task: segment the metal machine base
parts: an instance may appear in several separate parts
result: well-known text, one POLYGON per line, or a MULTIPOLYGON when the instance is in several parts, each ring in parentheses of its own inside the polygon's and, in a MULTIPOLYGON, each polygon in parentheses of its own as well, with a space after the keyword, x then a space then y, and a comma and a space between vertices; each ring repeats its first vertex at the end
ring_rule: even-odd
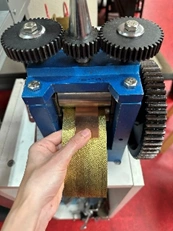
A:
MULTIPOLYGON (((24 173, 27 157, 27 150, 35 140, 36 128, 35 123, 30 123, 25 104, 24 103, 21 98, 21 94, 23 89, 24 81, 23 79, 18 79, 15 84, 4 118, 1 128, 0 133, 0 195, 11 200, 15 199, 17 191, 24 173)), ((108 186, 109 208, 108 218, 112 218, 144 185, 144 184, 140 161, 133 159, 126 148, 120 165, 113 162, 108 162, 108 186)), ((66 204, 62 202, 55 216, 58 219, 80 219, 78 203, 71 202, 66 204)))

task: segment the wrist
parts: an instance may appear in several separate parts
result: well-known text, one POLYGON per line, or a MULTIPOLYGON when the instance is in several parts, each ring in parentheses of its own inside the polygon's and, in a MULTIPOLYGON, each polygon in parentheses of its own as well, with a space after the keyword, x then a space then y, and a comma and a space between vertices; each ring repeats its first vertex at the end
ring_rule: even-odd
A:
POLYGON ((37 206, 33 205, 35 204, 28 198, 22 201, 17 199, 14 203, 7 217, 3 226, 2 231, 6 231, 6 230, 10 231, 14 230, 21 231, 25 230, 26 231, 34 231, 37 225, 38 219, 40 215, 40 208, 39 210, 37 206))

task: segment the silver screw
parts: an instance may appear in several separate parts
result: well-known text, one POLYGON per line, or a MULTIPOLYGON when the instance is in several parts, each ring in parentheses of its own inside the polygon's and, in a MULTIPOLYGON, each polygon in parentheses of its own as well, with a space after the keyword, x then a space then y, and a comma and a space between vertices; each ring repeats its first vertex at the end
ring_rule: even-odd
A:
POLYGON ((23 25, 23 30, 28 33, 32 33, 36 31, 37 29, 37 24, 35 22, 31 21, 28 22, 23 25))
POLYGON ((124 26, 126 30, 130 32, 134 32, 137 31, 138 27, 139 27, 139 23, 135 20, 129 20, 125 22, 124 26))
POLYGON ((131 88, 135 88, 137 84, 138 81, 133 77, 129 77, 125 79, 124 82, 124 86, 129 89, 131 88))
POLYGON ((128 20, 123 23, 120 24, 117 29, 117 32, 121 35, 125 37, 134 38, 134 37, 138 37, 143 35, 145 31, 144 28, 138 21, 131 19, 132 20, 128 20))
POLYGON ((44 27, 40 24, 36 22, 32 21, 29 21, 25 23, 24 24, 20 31, 19 36, 20 38, 25 39, 33 39, 37 38, 41 36, 45 33, 46 30, 45 27, 44 27))
POLYGON ((38 81, 33 81, 28 84, 28 88, 33 91, 36 91, 40 89, 41 83, 38 81))

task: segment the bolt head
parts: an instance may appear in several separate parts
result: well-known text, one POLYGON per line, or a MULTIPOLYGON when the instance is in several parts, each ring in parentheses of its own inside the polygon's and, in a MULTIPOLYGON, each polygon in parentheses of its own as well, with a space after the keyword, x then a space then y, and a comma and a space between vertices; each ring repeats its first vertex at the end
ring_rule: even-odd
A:
POLYGON ((35 33, 33 32, 37 31, 37 24, 35 22, 31 21, 28 22, 23 25, 23 30, 27 33, 35 33))
POLYGON ((138 30, 139 24, 136 20, 129 20, 127 21, 126 21, 124 25, 126 30, 130 32, 136 32, 137 28, 138 30))
POLYGON ((38 81, 33 81, 28 84, 28 88, 33 91, 36 91, 40 89, 40 87, 41 83, 38 81))
POLYGON ((16 162, 12 159, 8 161, 7 164, 8 167, 12 167, 15 163, 16 162))
POLYGON ((124 86, 129 89, 131 88, 135 88, 137 84, 137 80, 133 77, 129 77, 125 79, 124 82, 124 86))

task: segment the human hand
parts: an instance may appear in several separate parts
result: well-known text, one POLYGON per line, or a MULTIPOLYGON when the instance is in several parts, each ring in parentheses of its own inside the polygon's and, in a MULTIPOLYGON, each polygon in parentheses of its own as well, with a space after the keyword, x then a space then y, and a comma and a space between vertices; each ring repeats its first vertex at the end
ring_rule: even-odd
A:
POLYGON ((89 129, 86 129, 76 134, 64 147, 61 147, 61 131, 56 132, 33 144, 29 150, 29 154, 26 168, 25 173, 12 209, 15 210, 21 207, 26 204, 28 206, 34 207, 33 213, 37 214, 36 223, 33 230, 45 230, 46 227, 49 221, 55 213, 61 200, 64 185, 64 181, 66 174, 68 165, 74 153, 75 153, 87 143, 91 137, 91 133, 89 129))

